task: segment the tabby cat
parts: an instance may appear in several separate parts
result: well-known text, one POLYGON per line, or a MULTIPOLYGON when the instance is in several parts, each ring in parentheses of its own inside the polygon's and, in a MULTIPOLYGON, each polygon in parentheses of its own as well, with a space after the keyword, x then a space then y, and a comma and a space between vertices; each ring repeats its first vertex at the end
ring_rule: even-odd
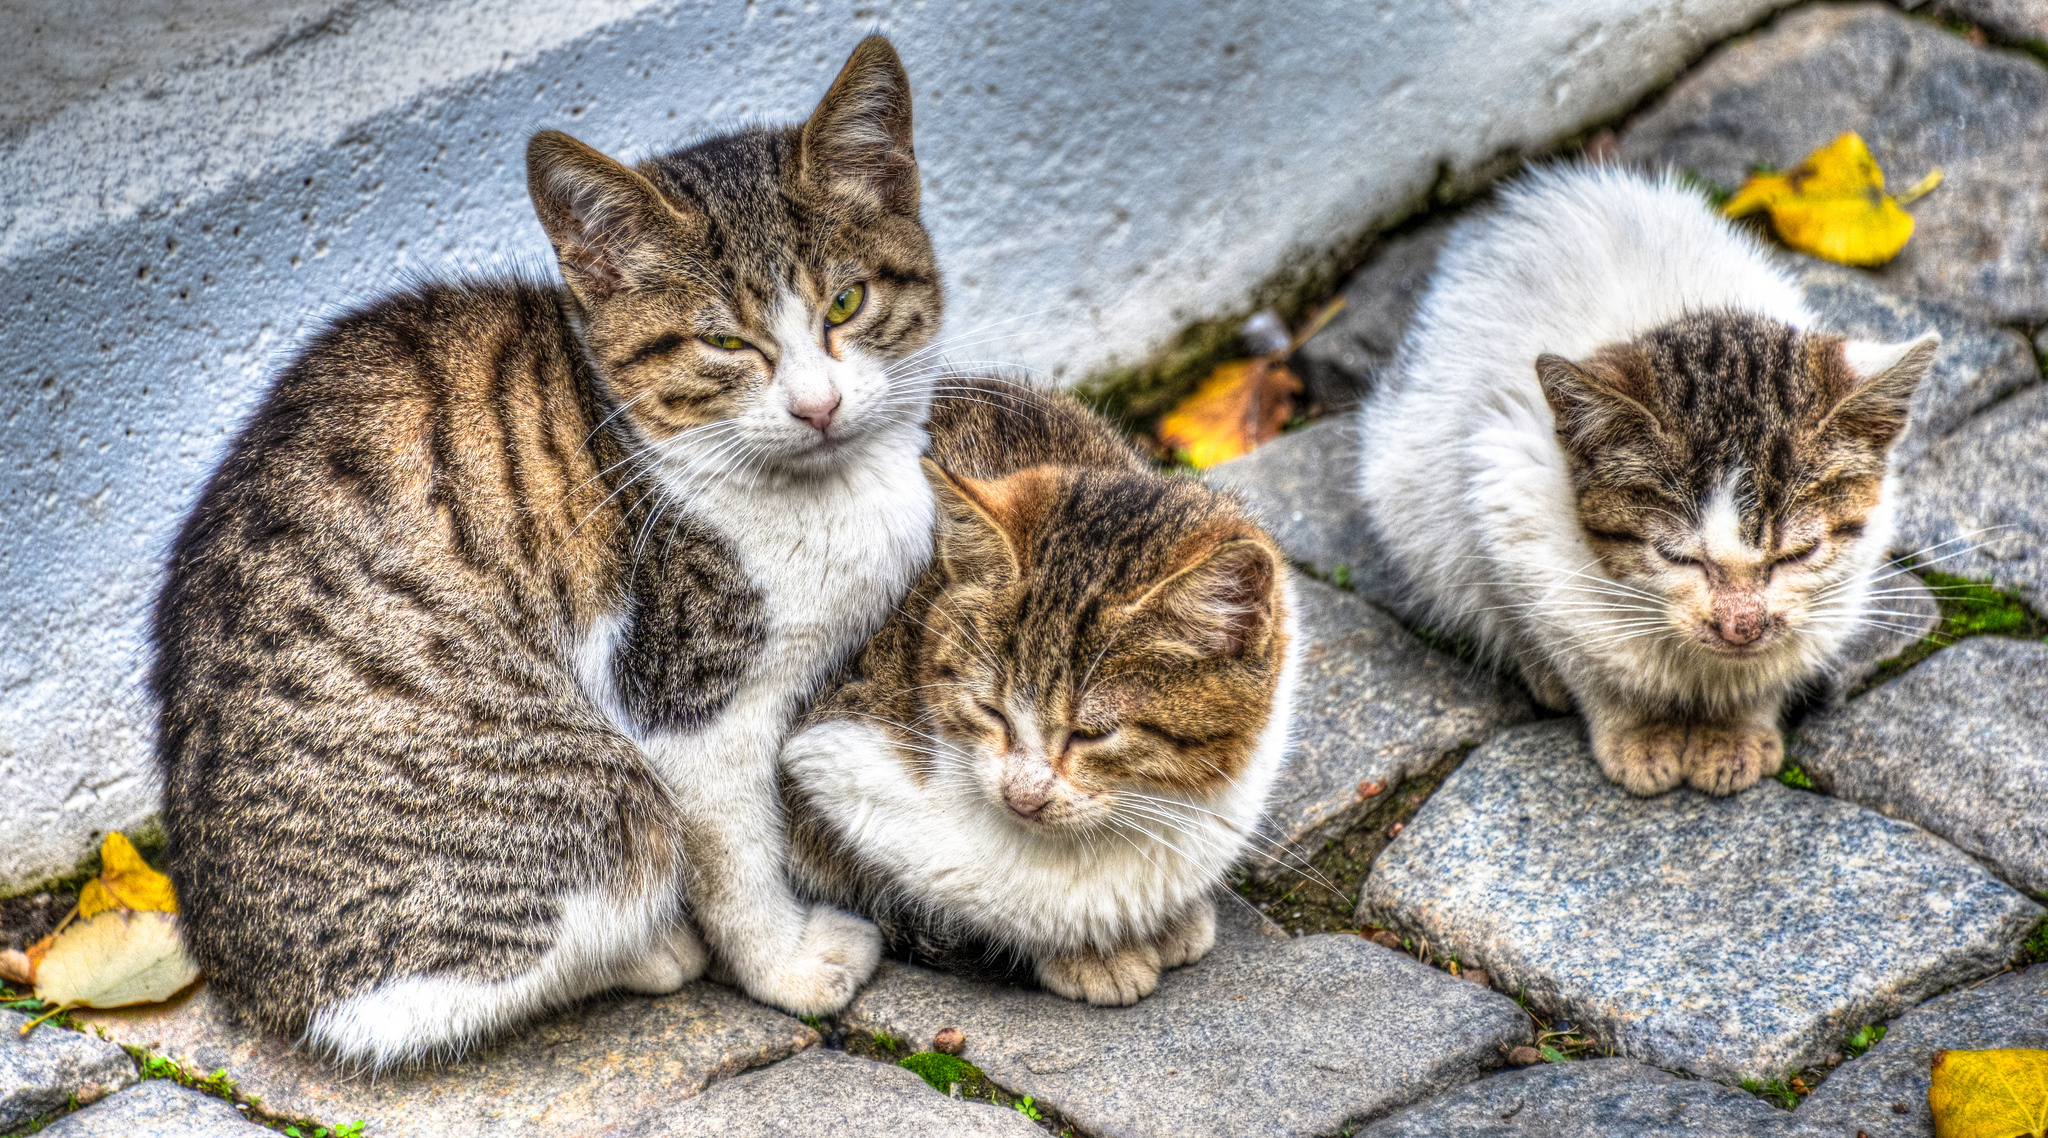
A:
POLYGON ((873 633, 930 557, 933 499, 919 467, 931 384, 898 365, 934 337, 942 290, 920 210, 907 77, 889 43, 870 36, 801 127, 744 129, 628 168, 554 131, 528 146, 529 189, 567 287, 509 281, 425 286, 336 320, 285 370, 235 442, 180 533, 156 612, 154 672, 170 861, 191 952, 221 994, 257 1023, 368 1067, 450 1052, 547 1007, 608 987, 667 992, 700 974, 710 952, 750 995, 796 1013, 834 1012, 867 979, 880 951, 874 927, 833 907, 799 902, 786 883, 774 757, 791 720, 820 683, 873 633))
POLYGON ((1504 193, 1498 210, 1456 229, 1396 359, 1394 381, 1363 408, 1363 491, 1376 533, 1407 581, 1415 615, 1513 662, 1543 703, 1584 712, 1596 759, 1609 778, 1640 796, 1687 784, 1713 794, 1736 793, 1783 763, 1778 718, 1789 694, 1820 673, 1871 612, 1871 584, 1893 533, 1888 452, 1906 424, 1909 399, 1940 345, 1936 332, 1894 345, 1859 342, 1817 332, 1796 285, 1759 247, 1681 183, 1607 168, 1560 168, 1533 174, 1504 193))
POLYGON ((1287 569, 1276 547, 1235 502, 1190 480, 1152 474, 1104 423, 1062 397, 982 382, 944 391, 932 418, 932 478, 941 508, 935 557, 906 602, 850 667, 848 680, 805 717, 781 756, 792 821, 792 879, 806 896, 874 916, 897 949, 953 961, 988 948, 1020 956, 1052 992, 1098 1004, 1129 1004, 1154 990, 1160 970, 1199 959, 1215 938, 1211 894, 1250 838, 1285 752, 1295 665, 1287 569))

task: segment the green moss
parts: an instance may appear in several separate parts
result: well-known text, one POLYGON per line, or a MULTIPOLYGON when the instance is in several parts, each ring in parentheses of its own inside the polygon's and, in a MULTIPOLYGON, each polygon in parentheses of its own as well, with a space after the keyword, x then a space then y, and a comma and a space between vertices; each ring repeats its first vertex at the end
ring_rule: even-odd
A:
POLYGON ((1816 788, 1812 780, 1798 763, 1787 759, 1776 778, 1784 785, 1796 789, 1812 791, 1816 788))
POLYGON ((360 1119, 344 1124, 324 1124, 306 1116, 283 1114, 265 1109, 260 1098, 245 1094, 224 1067, 207 1074, 145 1048, 123 1044, 123 1048, 137 1064, 141 1079, 163 1079, 232 1103, 250 1120, 292 1138, 361 1138, 366 1122, 360 1119))
POLYGON ((2048 963, 2048 918, 2044 918, 2023 941, 2014 963, 2015 968, 2023 968, 2038 964, 2048 963))
POLYGON ((2031 610, 2021 599, 1986 582, 1929 570, 1919 574, 1940 605, 1941 621, 1935 630, 1903 652, 1880 663, 1869 679, 1852 696, 1902 674, 1940 649, 1967 637, 1991 635, 2048 640, 2048 620, 2031 610))
POLYGON ((962 1085, 963 1093, 967 1085, 984 1080, 985 1076, 979 1068, 955 1056, 935 1051, 925 1051, 912 1054, 898 1061, 897 1065, 916 1073, 940 1093, 950 1093, 951 1085, 962 1085))
POLYGON ((1355 913, 1355 898, 1374 860, 1392 840, 1394 827, 1406 824, 1473 748, 1468 744, 1447 752, 1427 770, 1379 793, 1373 806, 1340 836, 1325 842, 1321 850, 1310 856, 1306 868, 1293 865, 1272 881, 1258 881, 1243 875, 1233 883, 1238 893, 1292 933, 1357 932, 1364 926, 1355 913))
POLYGON ((962 1098, 1018 1111, 1039 1122, 1041 1127, 1059 1138, 1076 1138, 1076 1130, 1056 1111, 1038 1102, 1031 1095, 1018 1095, 990 1080, 981 1069, 957 1057, 934 1051, 911 1052, 901 1039, 885 1033, 848 1031, 844 1039, 846 1053, 859 1057, 900 1066, 915 1073, 938 1093, 950 1094, 956 1085, 962 1098))

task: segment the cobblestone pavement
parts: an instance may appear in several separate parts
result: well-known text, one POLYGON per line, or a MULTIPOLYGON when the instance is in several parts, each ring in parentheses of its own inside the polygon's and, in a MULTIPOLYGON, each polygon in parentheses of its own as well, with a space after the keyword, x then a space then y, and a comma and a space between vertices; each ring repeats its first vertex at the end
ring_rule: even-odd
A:
MULTIPOLYGON (((1297 709, 1301 741, 1240 889, 1276 917, 1305 926, 1300 863, 1350 857, 1347 895, 1323 901, 1323 926, 1374 930, 1294 936, 1227 896, 1217 950, 1130 1009, 1092 1009, 1033 990, 890 963, 837 1022, 802 1024, 707 982, 666 998, 598 998, 449 1065, 369 1079, 334 1070, 236 1024, 203 988, 165 1006, 76 1016, 85 1031, 0 1029, 0 1132, 60 1114, 46 1134, 225 1135, 260 1131, 250 1117, 365 1124, 363 1134, 939 1134, 1492 1136, 1758 1135, 1928 1138, 1928 1059, 1940 1047, 2048 1046, 2048 965, 2017 972, 2011 962, 2047 954, 2038 903, 2048 886, 2048 644, 1981 636, 1879 666, 1916 643, 1912 632, 1873 632, 1787 738, 1809 786, 1767 784, 1726 801, 1688 791, 1631 800, 1598 777, 1575 719, 1541 718, 1517 683, 1461 662, 1388 615, 1384 572, 1352 490, 1357 460, 1347 419, 1296 431, 1211 476, 1245 496, 1302 568, 1308 663, 1297 709), (962 1032, 967 1075, 938 1088, 887 1061, 924 1048, 943 1027, 962 1032), (152 1053, 208 1077, 210 1094, 139 1075, 132 1056, 152 1053), (1890 1032, 1858 1058, 1844 1037, 1878 1022, 1890 1032), (1775 1101, 1739 1088, 1776 1084, 1775 1101)), ((1899 338, 1936 326, 1945 344, 1898 451, 1902 553, 2048 612, 2048 392, 2037 353, 2048 349, 2048 68, 2011 44, 2048 35, 2044 0, 1942 0, 1942 15, 1982 25, 1978 35, 1879 4, 1805 4, 1714 50, 1618 130, 1619 161, 1678 168, 1730 188, 1754 165, 1786 166, 1844 130, 1859 130, 1895 180, 1944 166, 1946 183, 1913 208, 1920 228, 1902 256, 1875 273, 1788 257, 1824 322, 1842 333, 1899 338)), ((1349 308, 1298 360, 1323 404, 1339 407, 1367 392, 1391 357, 1453 214, 1410 225, 1372 250, 1344 290, 1349 308)), ((1941 618, 1935 598, 1902 572, 1897 620, 1925 633, 1941 618)))

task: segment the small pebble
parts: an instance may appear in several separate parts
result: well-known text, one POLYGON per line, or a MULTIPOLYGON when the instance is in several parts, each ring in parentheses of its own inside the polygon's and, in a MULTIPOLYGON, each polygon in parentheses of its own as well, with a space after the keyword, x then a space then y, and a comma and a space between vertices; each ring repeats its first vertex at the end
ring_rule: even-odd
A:
POLYGON ((1376 928, 1365 934, 1365 939, 1395 951, 1402 951, 1401 939, 1389 930, 1381 928, 1376 928))
POLYGON ((950 1055, 958 1056, 964 1048, 964 1035, 958 1028, 946 1027, 939 1030, 932 1039, 932 1050, 950 1055))
POLYGON ((1901 1115, 1910 1113, 1911 1108, 1907 1103, 1901 1102, 1895 1102, 1892 1106, 1893 1112, 1901 1115))
POLYGON ((1358 794, 1361 799, 1368 799, 1376 796, 1383 792, 1384 786, 1380 781, 1366 780, 1358 784, 1358 794))
POLYGON ((1529 1067, 1542 1062, 1542 1056, 1540 1051, 1534 1047, 1524 1045, 1515 1047, 1508 1052, 1507 1059, 1508 1064, 1515 1067, 1529 1067))
POLYGON ((1396 822, 1388 831, 1389 838, 1397 837, 1404 828, 1405 823, 1396 822))
POLYGON ((1483 988, 1490 988, 1490 978, 1486 970, 1468 968, 1461 972, 1460 977, 1476 984, 1483 988))

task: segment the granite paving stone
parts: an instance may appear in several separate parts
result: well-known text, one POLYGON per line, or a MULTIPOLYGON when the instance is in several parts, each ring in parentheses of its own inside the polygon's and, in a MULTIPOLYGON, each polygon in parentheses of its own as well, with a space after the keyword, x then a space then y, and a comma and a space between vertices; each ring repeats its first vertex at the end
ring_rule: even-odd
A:
POLYGON ((1022 987, 969 980, 891 961, 842 1018, 849 1027, 923 1041, 945 1026, 965 1035, 963 1057, 1013 1093, 1034 1095, 1096 1138, 1201 1135, 1317 1136, 1455 1087, 1501 1061, 1506 1049, 1530 1040, 1530 1021, 1512 1000, 1347 933, 1292 938, 1233 898, 1219 896, 1219 943, 1203 961, 1165 974, 1155 994, 1128 1008, 1093 1007, 1022 987))
POLYGON ((1268 881, 1316 851, 1324 840, 1342 835, 1402 781, 1431 767, 1447 753, 1482 742, 1504 726, 1534 718, 1534 709, 1518 685, 1428 648, 1389 615, 1354 596, 1314 580, 1296 583, 1305 643, 1294 707, 1296 742, 1268 804, 1265 848, 1245 863, 1248 873, 1268 881), (1361 796, 1361 783, 1377 783, 1383 794, 1361 796))
POLYGON ((1870 1138, 1932 1138, 1933 1129, 1927 1101, 1932 1059, 1935 1051, 2016 1048, 2048 1049, 2048 965, 2037 965, 2022 972, 2008 972, 1976 985, 1940 995, 1889 1023, 1885 1037, 1866 1054, 1839 1067, 1795 1112, 1803 1134, 1849 1136, 1861 1131, 1870 1138), (1894 1111, 1894 1103, 1908 1107, 1904 1114, 1894 1111))
POLYGON ((1341 573, 1350 589, 1375 602, 1389 604, 1397 598, 1397 587, 1384 560, 1379 556, 1358 490, 1359 452, 1355 417, 1342 414, 1286 434, 1250 454, 1211 469, 1206 476, 1213 487, 1237 493, 1290 558, 1320 574, 1341 573))
POLYGON ((1619 154, 1624 161, 1647 166, 1671 164, 1733 189, 1754 165, 1789 167, 1846 130, 1861 133, 1895 189, 1903 189, 1937 166, 1946 171, 1943 185, 1911 207, 1917 230, 1903 251, 1873 275, 1891 288, 1949 299, 1995 322, 2035 327, 2048 317, 2048 194, 2041 193, 2041 171, 2048 168, 2048 66, 2023 52, 1977 47, 1961 36, 1880 3, 1800 5, 1776 20, 1764 32, 1724 44, 1622 132, 1619 154))
POLYGON ((934 1090, 921 1077, 900 1067, 836 1052, 816 1050, 720 1083, 704 1094, 657 1112, 630 1133, 643 1136, 698 1135, 732 1138, 776 1138, 799 1134, 809 1138, 867 1138, 884 1134, 894 1138, 1042 1138, 1045 1133, 1014 1109, 955 1099, 934 1090))
POLYGON ((65 1106, 74 1094, 80 1103, 91 1103, 137 1081, 134 1061, 116 1044, 50 1024, 41 1025, 23 1037, 20 1029, 33 1018, 17 1011, 0 1010, 0 1131, 5 1131, 65 1106))
POLYGON ((257 1138, 277 1132, 248 1119, 229 1102, 161 1079, 153 1079, 114 1095, 100 1103, 66 1116, 39 1132, 45 1138, 257 1138))
POLYGON ((377 1138, 400 1138, 485 1130, 494 1135, 611 1134, 658 1106, 699 1093, 721 1079, 794 1054, 819 1039, 809 1027, 718 985, 696 983, 666 997, 602 997, 528 1025, 494 1045, 473 1049, 453 1063, 387 1072, 370 1079, 298 1052, 286 1041, 244 1026, 205 984, 166 1004, 78 1014, 120 1042, 150 1048, 204 1073, 225 1069, 243 1091, 274 1112, 335 1123, 366 1119, 377 1138))
POLYGON ((1496 986, 1568 1019, 1627 1056, 1713 1078, 1771 1077, 1824 1060, 1856 1026, 1884 1019, 1943 989, 1996 972, 2009 960, 2043 911, 1957 849, 1916 827, 1845 802, 1766 781, 1738 795, 1718 800, 1686 788, 1652 799, 1635 799, 1600 775, 1576 719, 1513 728, 1468 757, 1381 855, 1361 891, 1361 909, 1369 918, 1426 941, 1432 951, 1487 970, 1496 986))
POLYGON ((2007 882, 2037 894, 2048 894, 2048 718, 2048 643, 1987 636, 1973 638, 1939 652, 1904 675, 1875 688, 1843 708, 1808 720, 1794 741, 1793 753, 1821 791, 1930 830, 1986 862, 2007 882))
POLYGON ((1792 1117, 1744 1091, 1714 1082, 1682 1078, 1623 1057, 1543 1064, 1497 1074, 1407 1109, 1358 1131, 1355 1138, 1694 1138, 1773 1138, 1788 1131, 1792 1117))
POLYGON ((1924 549, 1943 559, 1937 568, 1956 575, 1989 580, 2016 593, 2037 611, 2048 611, 2048 511, 2041 507, 2048 499, 2048 388, 2037 385, 1987 409, 1965 427, 1937 443, 1900 472, 1897 546, 1903 551, 1924 549))

